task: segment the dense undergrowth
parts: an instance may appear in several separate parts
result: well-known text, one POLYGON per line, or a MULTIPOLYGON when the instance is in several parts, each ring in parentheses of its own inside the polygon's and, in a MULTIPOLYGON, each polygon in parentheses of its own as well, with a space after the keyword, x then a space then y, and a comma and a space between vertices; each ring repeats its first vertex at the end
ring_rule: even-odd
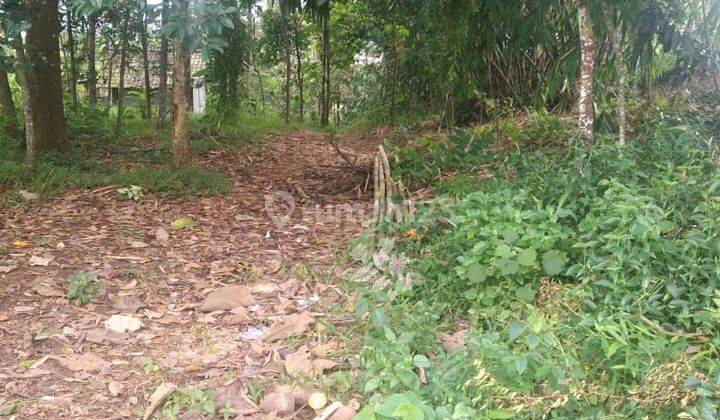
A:
POLYGON ((368 283, 356 311, 368 321, 360 367, 363 372, 360 389, 369 399, 359 418, 429 419, 434 418, 641 418, 645 416, 712 419, 720 416, 720 363, 718 356, 720 319, 720 181, 707 124, 717 118, 714 111, 674 114, 666 107, 635 123, 634 141, 623 148, 607 137, 591 148, 572 142, 572 133, 550 116, 536 116, 523 128, 484 128, 442 141, 427 139, 396 149, 396 173, 411 184, 435 187, 437 197, 420 204, 414 219, 408 224, 380 226, 380 239, 365 237, 354 244, 354 255, 363 263, 356 280, 368 283))
MULTIPOLYGON (((40 156, 37 170, 31 174, 26 173, 23 162, 24 154, 15 139, 0 138, 0 203, 9 203, 23 201, 18 191, 26 190, 45 198, 72 187, 93 188, 114 184, 123 187, 135 185, 159 195, 192 197, 214 195, 228 192, 232 185, 231 180, 217 170, 192 165, 178 170, 172 167, 169 129, 157 130, 154 122, 137 118, 128 118, 122 131, 118 133, 114 132, 111 119, 104 110, 85 108, 81 112, 67 114, 72 149, 66 153, 49 153, 40 156)), ((287 127, 280 118, 242 115, 218 125, 209 118, 192 120, 191 147, 195 155, 200 155, 209 151, 227 148, 241 148, 256 152, 261 146, 260 136, 269 133, 280 132, 297 127, 287 127)))

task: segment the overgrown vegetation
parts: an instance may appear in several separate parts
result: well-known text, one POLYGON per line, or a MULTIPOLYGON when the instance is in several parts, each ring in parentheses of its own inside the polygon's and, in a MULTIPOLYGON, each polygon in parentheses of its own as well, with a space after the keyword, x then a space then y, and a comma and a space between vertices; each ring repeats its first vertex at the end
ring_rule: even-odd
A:
MULTIPOLYGON (((358 418, 526 418, 662 417, 714 418, 720 415, 718 342, 720 295, 716 290, 720 275, 719 175, 712 151, 704 140, 711 135, 705 123, 714 119, 714 114, 675 114, 664 108, 657 118, 648 119, 632 144, 622 148, 609 138, 590 149, 580 143, 536 153, 533 140, 559 139, 556 123, 545 124, 546 130, 533 131, 507 151, 489 147, 488 131, 457 134, 441 144, 425 139, 396 151, 400 161, 396 171, 406 179, 438 187, 438 197, 422 203, 410 224, 383 226, 383 239, 368 237, 355 244, 355 256, 364 263, 356 278, 369 283, 357 308, 358 316, 367 316, 367 330, 361 361, 364 378, 360 386, 369 402, 358 418), (447 189, 454 179, 472 179, 472 185, 458 190, 447 189)), ((513 129, 502 132, 512 138, 513 129)))

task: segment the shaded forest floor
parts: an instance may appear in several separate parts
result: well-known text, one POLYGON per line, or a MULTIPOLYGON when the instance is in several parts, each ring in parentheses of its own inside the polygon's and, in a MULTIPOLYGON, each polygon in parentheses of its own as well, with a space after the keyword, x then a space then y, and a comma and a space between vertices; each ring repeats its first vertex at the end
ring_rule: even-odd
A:
POLYGON ((304 391, 350 390, 351 340, 345 332, 353 323, 348 285, 343 283, 343 273, 348 270, 347 239, 359 232, 364 218, 356 213, 348 218, 345 206, 368 210, 371 193, 365 191, 363 176, 351 172, 344 159, 368 160, 377 142, 366 139, 338 139, 343 158, 322 132, 299 131, 264 137, 264 152, 255 155, 238 151, 208 151, 196 159, 200 166, 219 170, 235 182, 231 194, 193 200, 157 197, 146 193, 140 201, 120 200, 113 185, 88 191, 77 189, 35 205, 6 208, 0 226, 0 386, 0 410, 24 418, 141 418, 152 394, 162 382, 190 389, 173 397, 156 413, 182 413, 192 409, 196 419, 214 398, 217 410, 228 404, 236 407, 224 414, 257 419, 276 407, 283 417, 311 417, 316 414, 304 405, 304 391), (82 307, 68 297, 68 279, 86 272, 106 286, 90 303, 82 307), (264 398, 282 384, 299 384, 296 404, 271 406, 279 401, 264 398), (106 324, 109 320, 130 322, 122 327, 141 328, 119 334, 117 325, 106 324), (286 193, 296 200, 291 218, 281 216, 291 210, 286 193))

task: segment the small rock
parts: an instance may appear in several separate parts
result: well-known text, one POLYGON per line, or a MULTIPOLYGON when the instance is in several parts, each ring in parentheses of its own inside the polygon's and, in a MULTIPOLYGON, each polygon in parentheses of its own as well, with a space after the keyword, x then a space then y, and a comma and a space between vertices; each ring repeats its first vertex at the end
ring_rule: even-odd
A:
POLYGON ((120 312, 135 313, 140 309, 146 307, 146 304, 136 297, 134 296, 118 296, 114 301, 112 306, 120 312))
POLYGON ((155 231, 155 236, 156 240, 160 242, 164 242, 169 240, 169 234, 167 230, 161 227, 158 227, 155 231))
POLYGON ((226 286, 213 292, 204 300, 199 309, 200 311, 207 312, 212 312, 220 310, 231 310, 240 306, 248 306, 255 303, 255 299, 251 292, 247 287, 238 285, 233 285, 231 286, 226 286))
POLYGON ((123 384, 116 381, 113 381, 108 384, 108 389, 110 393, 113 397, 116 397, 123 393, 124 389, 124 388, 123 384))
POLYGON ((26 190, 19 190, 19 194, 24 200, 29 201, 37 200, 39 198, 38 194, 30 192, 26 190))
POLYGON ((144 326, 142 322, 138 319, 134 317, 130 316, 120 315, 113 315, 110 319, 105 322, 105 328, 118 333, 133 332, 137 331, 144 326))
POLYGON ((274 392, 266 395, 261 402, 261 408, 267 413, 275 413, 279 415, 285 415, 293 413, 295 409, 295 397, 290 393, 274 392))

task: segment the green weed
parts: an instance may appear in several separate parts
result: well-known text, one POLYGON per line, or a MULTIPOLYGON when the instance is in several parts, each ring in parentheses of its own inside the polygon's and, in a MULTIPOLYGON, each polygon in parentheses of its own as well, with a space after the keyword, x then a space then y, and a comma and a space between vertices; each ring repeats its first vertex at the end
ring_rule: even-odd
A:
POLYGON ((97 279, 97 275, 93 273, 88 273, 82 272, 69 277, 68 298, 75 300, 78 305, 84 305, 92 302, 99 293, 105 290, 106 286, 97 279))

